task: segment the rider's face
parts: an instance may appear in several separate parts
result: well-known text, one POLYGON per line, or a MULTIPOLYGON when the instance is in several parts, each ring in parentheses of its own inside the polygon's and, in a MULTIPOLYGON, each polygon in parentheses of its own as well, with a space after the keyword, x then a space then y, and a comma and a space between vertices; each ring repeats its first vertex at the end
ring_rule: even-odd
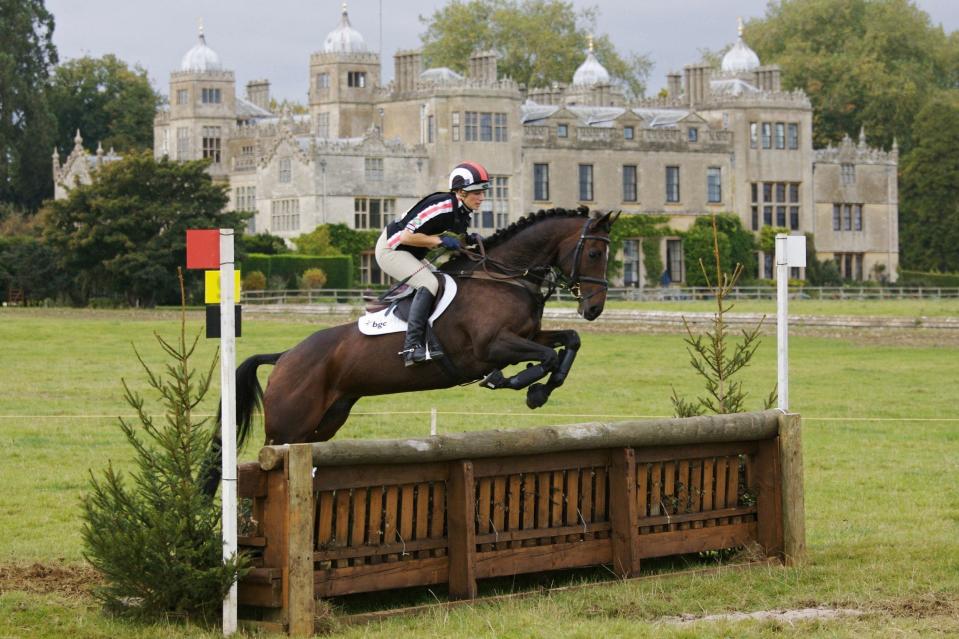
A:
POLYGON ((481 190, 476 191, 461 191, 461 198, 464 204, 470 209, 474 211, 479 209, 481 204, 485 199, 485 191, 481 190))

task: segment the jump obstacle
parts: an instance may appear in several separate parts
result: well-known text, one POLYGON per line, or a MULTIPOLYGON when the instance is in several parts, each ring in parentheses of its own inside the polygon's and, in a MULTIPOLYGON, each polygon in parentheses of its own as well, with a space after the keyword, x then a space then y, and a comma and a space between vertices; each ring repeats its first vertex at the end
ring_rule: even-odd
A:
POLYGON ((253 570, 239 582, 239 604, 263 625, 299 636, 313 635, 316 598, 447 583, 450 599, 476 598, 478 579, 606 564, 620 577, 638 576, 641 559, 753 545, 788 564, 801 561, 805 553, 804 511, 800 416, 774 411, 690 418, 579 424, 522 430, 496 430, 399 440, 347 440, 263 447, 258 462, 239 465, 239 497, 253 500, 249 527, 240 533, 239 548, 253 556, 253 570))

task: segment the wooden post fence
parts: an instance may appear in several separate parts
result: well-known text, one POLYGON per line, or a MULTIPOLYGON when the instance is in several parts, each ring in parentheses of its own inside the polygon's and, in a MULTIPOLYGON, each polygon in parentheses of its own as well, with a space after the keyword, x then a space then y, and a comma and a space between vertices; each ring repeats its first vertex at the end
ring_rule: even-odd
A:
POLYGON ((805 552, 800 416, 774 411, 692 418, 581 424, 532 429, 451 434, 410 440, 347 440, 262 448, 259 461, 239 468, 239 497, 251 500, 251 517, 240 525, 240 548, 251 555, 255 569, 240 582, 239 597, 243 615, 267 628, 305 637, 313 634, 315 599, 346 594, 446 583, 450 599, 477 597, 477 580, 491 577, 605 564, 623 578, 639 574, 641 559, 751 545, 789 565, 802 562, 805 552))

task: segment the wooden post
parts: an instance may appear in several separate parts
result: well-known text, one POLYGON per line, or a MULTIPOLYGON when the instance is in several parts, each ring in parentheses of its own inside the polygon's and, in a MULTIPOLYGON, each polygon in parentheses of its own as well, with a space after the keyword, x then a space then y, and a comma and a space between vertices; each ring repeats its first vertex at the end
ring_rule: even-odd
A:
POLYGON ((779 443, 782 484, 782 508, 785 562, 788 566, 800 564, 805 560, 806 548, 804 514, 804 496, 801 428, 801 418, 799 414, 788 413, 780 417, 779 443))
POLYGON ((449 485, 447 492, 447 512, 449 575, 449 598, 454 599, 471 599, 476 597, 477 591, 475 572, 476 543, 475 538, 475 488, 472 461, 458 461, 450 464, 449 485))
POLYGON ((759 443, 753 468, 753 485, 748 488, 754 492, 756 499, 758 540, 767 557, 776 557, 782 560, 784 551, 783 532, 782 501, 779 438, 775 437, 759 443))
POLYGON ((611 535, 613 570, 619 576, 624 578, 638 575, 640 567, 639 552, 638 516, 636 494, 636 471, 635 454, 632 447, 611 451, 611 468, 609 477, 610 497, 609 509, 612 531, 611 535))
POLYGON ((313 556, 313 529, 314 509, 311 447, 307 444, 290 445, 285 470, 288 487, 288 505, 287 516, 289 541, 286 570, 288 586, 289 634, 293 636, 313 636, 315 610, 313 556))

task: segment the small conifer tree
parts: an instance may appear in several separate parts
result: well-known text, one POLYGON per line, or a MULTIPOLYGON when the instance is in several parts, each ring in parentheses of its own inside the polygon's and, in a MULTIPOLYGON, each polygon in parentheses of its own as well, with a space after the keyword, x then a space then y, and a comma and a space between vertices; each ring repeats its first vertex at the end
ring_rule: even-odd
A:
MULTIPOLYGON (((122 380, 126 402, 135 410, 140 427, 120 417, 120 427, 134 450, 136 470, 130 473, 129 481, 110 464, 98 480, 91 471, 91 489, 82 502, 84 556, 103 575, 104 583, 94 592, 109 610, 136 616, 154 617, 173 615, 204 619, 215 617, 229 588, 246 567, 243 556, 223 562, 219 509, 214 499, 202 493, 199 474, 211 436, 210 417, 197 419, 193 412, 207 394, 218 359, 215 355, 209 369, 199 374, 189 365, 200 336, 187 343, 184 303, 178 339, 173 343, 154 333, 163 351, 170 357, 163 374, 152 371, 134 345, 134 351, 146 373, 148 387, 157 393, 164 410, 160 420, 151 415, 142 396, 122 380)), ((183 278, 180 272, 181 300, 183 295, 183 278)))
MULTIPOLYGON (((734 306, 727 301, 728 294, 735 286, 743 272, 743 265, 737 263, 731 274, 722 270, 715 215, 713 218, 713 232, 716 281, 712 281, 701 259, 700 265, 708 287, 712 289, 718 307, 712 321, 712 329, 695 336, 684 316, 683 320, 687 335, 684 339, 690 356, 690 364, 705 381, 706 396, 690 401, 678 396, 674 388, 671 398, 676 415, 680 417, 698 416, 708 412, 719 414, 743 412, 747 395, 740 381, 734 377, 739 371, 748 365, 760 343, 759 338, 765 316, 751 329, 742 331, 742 341, 730 343, 725 315, 734 306)), ((763 409, 774 406, 777 398, 775 386, 764 402, 763 409)))

